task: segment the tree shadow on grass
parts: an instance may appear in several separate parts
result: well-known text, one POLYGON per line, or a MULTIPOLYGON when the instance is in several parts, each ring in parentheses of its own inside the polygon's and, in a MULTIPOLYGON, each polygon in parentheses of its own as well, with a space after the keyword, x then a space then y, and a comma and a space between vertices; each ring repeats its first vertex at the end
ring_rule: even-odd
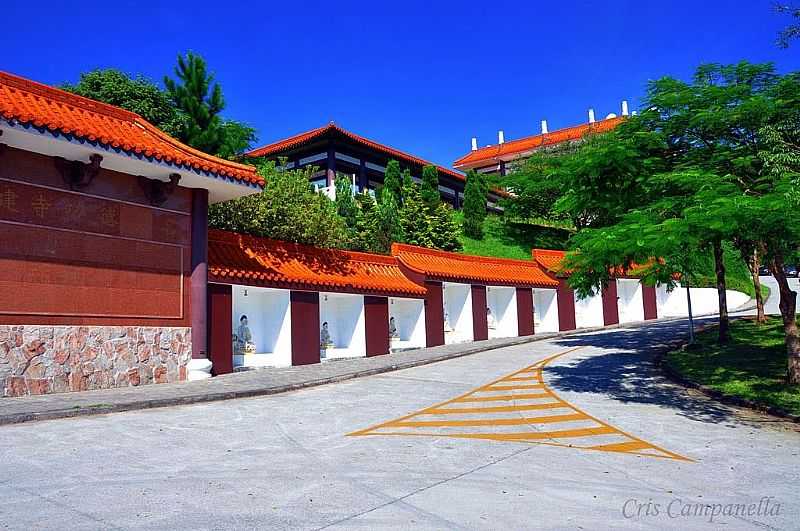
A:
MULTIPOLYGON (((668 380, 656 363, 656 355, 664 351, 665 347, 686 336, 686 321, 675 321, 651 324, 641 328, 615 330, 577 336, 559 338, 555 343, 567 347, 593 347, 606 352, 581 358, 581 351, 577 351, 573 361, 566 360, 565 364, 545 367, 545 380, 554 391, 567 391, 579 393, 600 393, 625 404, 642 404, 655 405, 676 411, 680 415, 695 421, 711 423, 740 423, 745 420, 735 414, 735 410, 705 397, 690 394, 685 388, 668 380)), ((713 323, 713 318, 697 320, 698 325, 713 323)))

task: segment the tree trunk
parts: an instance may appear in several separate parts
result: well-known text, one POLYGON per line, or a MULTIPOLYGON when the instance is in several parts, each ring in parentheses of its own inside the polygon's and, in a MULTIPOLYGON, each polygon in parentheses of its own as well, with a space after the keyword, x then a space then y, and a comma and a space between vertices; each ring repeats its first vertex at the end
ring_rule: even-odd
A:
POLYGON ((718 239, 713 241, 713 246, 716 277, 716 285, 718 293, 719 307, 719 319, 718 344, 727 343, 730 339, 730 331, 727 307, 725 270, 723 255, 722 241, 718 239))
POLYGON ((794 385, 800 384, 800 337, 798 330, 796 315, 796 293, 790 289, 783 267, 784 267, 783 257, 778 255, 770 263, 770 269, 778 284, 780 295, 779 306, 783 322, 787 355, 787 382, 794 385))
POLYGON ((755 293, 756 307, 757 311, 756 322, 762 324, 766 322, 766 318, 764 308, 764 303, 760 280, 759 274, 760 260, 758 249, 754 249, 751 259, 748 262, 748 267, 751 273, 755 293))

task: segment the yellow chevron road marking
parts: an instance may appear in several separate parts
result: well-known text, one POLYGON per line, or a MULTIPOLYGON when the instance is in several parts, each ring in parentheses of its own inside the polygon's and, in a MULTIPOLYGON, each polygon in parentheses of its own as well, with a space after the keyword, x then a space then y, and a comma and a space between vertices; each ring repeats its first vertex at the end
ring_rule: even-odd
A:
POLYGON ((431 406, 402 417, 348 434, 350 436, 400 436, 475 439, 542 444, 582 449, 688 461, 692 460, 637 438, 594 417, 562 399, 549 388, 544 381, 542 369, 553 360, 583 347, 577 347, 560 352, 454 398, 431 406), (565 412, 541 416, 526 416, 525 412, 552 410, 559 409, 565 412), (508 431, 508 427, 527 426, 525 431, 508 431), (586 426, 563 424, 576 422, 590 423, 586 426), (601 436, 602 441, 591 442, 595 436, 601 436), (487 392, 503 392, 504 394, 486 395, 487 392), (537 393, 523 392, 536 389, 542 391, 537 393), (460 415, 472 415, 466 418, 456 418, 460 415), (525 403, 534 400, 547 400, 541 402, 525 403))

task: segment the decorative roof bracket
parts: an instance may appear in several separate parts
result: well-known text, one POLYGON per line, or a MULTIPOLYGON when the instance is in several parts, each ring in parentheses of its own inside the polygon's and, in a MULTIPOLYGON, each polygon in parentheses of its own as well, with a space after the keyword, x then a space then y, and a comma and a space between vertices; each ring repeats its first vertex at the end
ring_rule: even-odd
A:
POLYGON ((80 161, 69 161, 61 157, 55 157, 54 161, 57 169, 61 174, 63 180, 70 190, 75 191, 81 190, 86 188, 90 185, 101 169, 100 164, 103 158, 100 154, 92 154, 89 158, 89 162, 85 163, 80 161))
POLYGON ((180 180, 180 174, 174 173, 169 175, 169 182, 165 182, 141 176, 138 177, 139 183, 143 190, 146 197, 152 206, 160 206, 172 195, 180 180))

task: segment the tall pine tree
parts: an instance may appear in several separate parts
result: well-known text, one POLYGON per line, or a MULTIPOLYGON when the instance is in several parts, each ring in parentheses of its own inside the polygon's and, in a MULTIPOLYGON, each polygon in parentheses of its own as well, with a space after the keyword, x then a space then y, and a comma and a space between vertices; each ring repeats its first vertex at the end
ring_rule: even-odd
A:
POLYGON ((439 183, 438 176, 438 172, 435 166, 431 165, 427 165, 423 168, 422 175, 422 179, 420 193, 422 200, 428 208, 433 212, 440 202, 440 196, 438 188, 439 183))
POLYGON ((219 115, 225 105, 221 87, 214 82, 213 75, 208 73, 206 63, 202 57, 189 52, 186 56, 178 56, 178 64, 175 70, 178 82, 165 75, 164 82, 168 96, 184 117, 183 130, 181 136, 186 143, 206 153, 215 154, 219 152, 225 141, 223 123, 219 115))
POLYGON ((381 190, 381 194, 389 193, 393 198, 397 205, 401 204, 402 196, 401 190, 402 186, 402 179, 400 166, 398 161, 394 160, 389 160, 386 166, 384 177, 384 183, 381 190))
POLYGON ((486 216, 486 194, 487 188, 483 182, 482 177, 479 173, 474 170, 470 170, 467 174, 463 210, 464 219, 463 226, 465 235, 472 238, 479 239, 483 239, 483 223, 486 216))

